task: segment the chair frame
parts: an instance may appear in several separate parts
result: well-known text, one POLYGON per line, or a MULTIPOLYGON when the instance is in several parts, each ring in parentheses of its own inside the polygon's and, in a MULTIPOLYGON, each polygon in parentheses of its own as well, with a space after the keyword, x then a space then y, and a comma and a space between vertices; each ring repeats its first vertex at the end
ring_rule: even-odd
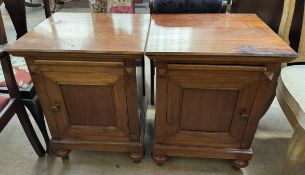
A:
MULTIPOLYGON (((7 43, 7 39, 5 31, 5 29, 2 16, 1 12, 1 8, 0 10, 0 45, 6 44, 7 43)), ((4 1, 2 0, 0 0, 0 7, 4 1)))
MULTIPOLYGON (((283 165, 281 174, 286 175, 292 175, 297 174, 300 168, 305 162, 305 146, 304 148, 305 140, 305 123, 304 121, 305 113, 293 95, 289 91, 286 86, 281 75, 280 74, 278 81, 278 85, 276 91, 276 95, 280 106, 294 131, 293 135, 289 143, 286 159, 283 165)), ((284 5, 282 18, 278 33, 283 39, 287 44, 291 45, 290 40, 290 34, 292 27, 293 19, 298 15, 295 10, 297 1, 293 0, 285 0, 284 5)), ((305 57, 305 41, 304 43, 305 35, 305 13, 303 9, 303 19, 301 29, 298 52, 300 53, 300 57, 293 61, 287 64, 292 66, 297 65, 304 65, 305 57)), ((285 63, 283 66, 287 66, 285 63)), ((304 79, 300 81, 305 81, 304 79)))
POLYGON ((34 150, 39 157, 43 157, 46 153, 39 140, 35 132, 28 116, 24 107, 22 103, 22 101, 15 78, 14 76, 9 54, 6 52, 1 52, 0 55, 1 63, 4 74, 5 80, 7 84, 8 90, 10 96, 10 100, 2 110, 0 113, 0 132, 5 128, 14 115, 15 114, 17 114, 19 120, 34 150))
MULTIPOLYGON (((36 94, 35 88, 34 87, 32 82, 27 88, 23 89, 19 89, 21 96, 23 104, 28 108, 31 113, 41 132, 45 141, 48 154, 50 151, 49 143, 50 141, 49 136, 47 131, 46 126, 44 119, 43 111, 41 107, 40 103, 36 94)), ((7 39, 4 25, 1 13, 1 10, 0 13, 0 41, 0 45, 3 45, 7 43, 7 39)), ((51 15, 49 1, 47 0, 43 0, 44 4, 45 12, 45 14, 47 18, 51 15)), ((0 93, 9 94, 9 88, 7 87, 0 87, 0 93)), ((4 1, 5 0, 0 0, 0 6, 4 1)))
MULTIPOLYGON (((3 45, 7 43, 8 42, 7 40, 4 24, 1 12, 1 8, 0 11, 0 45, 3 45)), ((49 0, 43 0, 44 7, 46 19, 47 18, 51 16, 51 12, 49 0)), ((0 7, 4 1, 5 0, 0 0, 0 7)))
MULTIPOLYGON (((50 17, 51 16, 51 12, 49 0, 43 0, 43 5, 45 10, 45 14, 46 18, 50 17)), ((30 7, 39 7, 42 5, 38 3, 33 3, 32 0, 29 1, 31 2, 26 2, 25 0, 25 6, 30 7)))
POLYGON ((305 114, 293 96, 286 87, 281 75, 278 80, 278 86, 276 90, 276 94, 279 104, 290 124, 293 128, 294 132, 292 137, 289 143, 286 159, 283 165, 282 172, 283 175, 292 175, 296 174, 300 167, 305 161, 305 150, 304 146, 305 142, 305 123, 303 119, 301 119, 305 117, 305 114))
MULTIPOLYGON (((49 146, 50 139, 47 131, 45 122, 44 117, 43 111, 41 106, 37 95, 35 89, 33 85, 33 83, 31 83, 27 88, 23 89, 19 89, 19 93, 20 93, 22 99, 22 103, 26 106, 32 115, 40 130, 42 134, 46 144, 46 150, 48 154, 50 151, 50 144, 49 146)), ((9 88, 5 87, 0 87, 0 93, 4 93, 5 94, 9 93, 9 88)))

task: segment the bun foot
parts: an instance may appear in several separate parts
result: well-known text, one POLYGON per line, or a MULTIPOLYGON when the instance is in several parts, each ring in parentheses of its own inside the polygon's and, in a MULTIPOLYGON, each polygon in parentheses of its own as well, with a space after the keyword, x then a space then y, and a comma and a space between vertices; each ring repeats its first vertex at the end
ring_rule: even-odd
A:
POLYGON ((57 157, 62 157, 60 158, 64 161, 67 161, 69 158, 69 153, 72 151, 70 150, 56 150, 55 153, 57 157))
POLYGON ((233 169, 238 171, 239 170, 242 168, 246 168, 244 167, 248 166, 249 162, 248 160, 232 160, 232 165, 233 169))
POLYGON ((137 153, 129 153, 129 157, 131 158, 134 163, 140 163, 141 161, 144 157, 144 153, 141 154, 137 153))
POLYGON ((168 159, 168 157, 166 156, 158 155, 154 155, 156 154, 152 153, 152 157, 154 161, 155 161, 158 166, 160 166, 164 165, 164 164, 168 159))

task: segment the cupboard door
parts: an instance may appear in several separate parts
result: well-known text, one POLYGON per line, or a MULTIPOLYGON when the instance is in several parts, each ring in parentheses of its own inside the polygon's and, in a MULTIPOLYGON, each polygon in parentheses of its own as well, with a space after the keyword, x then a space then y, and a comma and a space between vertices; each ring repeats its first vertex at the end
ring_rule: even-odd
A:
POLYGON ((39 67, 40 74, 49 98, 50 105, 52 108, 53 114, 60 132, 61 139, 73 139, 91 141, 128 141, 128 118, 126 100, 124 67, 124 63, 106 62, 92 62, 70 61, 47 61, 39 60, 34 62, 39 67))
POLYGON ((165 144, 203 146, 239 148, 246 124, 250 113, 251 107, 259 82, 260 78, 262 78, 265 67, 208 65, 192 65, 168 64, 168 93, 166 126, 167 127, 165 144))

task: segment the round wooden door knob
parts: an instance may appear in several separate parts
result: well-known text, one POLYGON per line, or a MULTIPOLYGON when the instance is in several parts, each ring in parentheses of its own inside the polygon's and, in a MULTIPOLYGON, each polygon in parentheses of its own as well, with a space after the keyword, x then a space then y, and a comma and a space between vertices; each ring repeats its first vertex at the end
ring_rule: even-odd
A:
POLYGON ((242 114, 240 115, 241 119, 241 120, 246 121, 249 119, 249 115, 247 114, 242 114))
POLYGON ((53 105, 52 108, 53 112, 59 112, 60 110, 60 106, 58 105, 53 105))

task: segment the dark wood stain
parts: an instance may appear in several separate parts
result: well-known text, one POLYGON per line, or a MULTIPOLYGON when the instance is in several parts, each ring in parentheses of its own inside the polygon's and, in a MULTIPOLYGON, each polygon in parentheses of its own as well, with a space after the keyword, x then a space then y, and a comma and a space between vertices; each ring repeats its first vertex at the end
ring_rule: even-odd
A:
POLYGON ((149 58, 156 61, 157 73, 157 96, 154 141, 152 156, 158 165, 164 164, 168 156, 184 156, 227 159, 232 160, 232 164, 235 169, 243 168, 248 165, 253 153, 251 149, 251 145, 259 122, 273 100, 277 80, 280 70, 281 63, 290 61, 299 56, 292 49, 255 15, 249 14, 197 14, 169 15, 153 14, 146 52, 149 58))
POLYGON ((127 152, 130 158, 138 164, 144 156, 144 126, 146 104, 143 95, 143 90, 137 82, 143 79, 143 71, 136 71, 136 69, 143 70, 143 65, 135 63, 142 62, 150 19, 150 15, 132 14, 101 14, 79 13, 56 13, 37 26, 20 39, 6 48, 11 54, 25 57, 38 95, 40 100, 52 135, 51 146, 57 156, 66 160, 72 149, 100 151, 127 152))
POLYGON ((113 91, 111 86, 96 86, 74 85, 60 85, 63 97, 69 118, 70 124, 72 125, 95 126, 111 126, 115 128, 116 120, 113 95, 113 91))
POLYGON ((183 91, 180 122, 180 130, 194 131, 205 132, 227 132, 229 131, 235 108, 238 97, 238 90, 226 90, 192 89, 184 89, 183 91))

